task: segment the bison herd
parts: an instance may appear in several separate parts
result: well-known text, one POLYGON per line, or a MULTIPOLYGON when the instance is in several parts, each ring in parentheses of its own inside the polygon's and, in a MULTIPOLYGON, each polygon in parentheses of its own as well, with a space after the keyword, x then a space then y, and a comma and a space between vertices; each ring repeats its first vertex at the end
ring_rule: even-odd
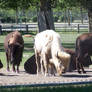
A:
MULTIPOLYGON (((92 33, 86 33, 81 35, 76 39, 75 50, 67 49, 69 48, 64 48, 62 45, 62 38, 58 33, 53 30, 46 30, 44 31, 39 33, 35 36, 34 41, 34 52, 35 52, 33 56, 27 60, 24 64, 24 68, 26 72, 33 74, 38 74, 36 75, 42 74, 46 76, 50 75, 54 75, 55 76, 56 74, 60 76, 61 75, 67 71, 71 72, 72 71, 77 69, 79 73, 81 73, 80 69, 82 69, 82 72, 85 73, 84 66, 89 66, 92 62, 90 57, 92 54, 92 33)), ((12 70, 19 73, 19 69, 20 63, 22 60, 23 53, 24 47, 24 41, 22 35, 17 31, 15 31, 10 33, 5 37, 4 46, 6 55, 7 67, 7 71, 9 71, 10 70, 9 65, 10 63, 12 66, 12 70)), ((3 66, 3 65, 0 59, 0 68, 4 67, 3 66)))

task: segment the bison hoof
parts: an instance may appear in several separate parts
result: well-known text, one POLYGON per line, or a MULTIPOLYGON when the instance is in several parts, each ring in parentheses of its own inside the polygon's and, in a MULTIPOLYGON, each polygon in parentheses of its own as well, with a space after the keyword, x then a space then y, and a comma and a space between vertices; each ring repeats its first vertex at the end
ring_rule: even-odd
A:
POLYGON ((13 72, 16 72, 16 70, 13 70, 13 72))
POLYGON ((46 78, 48 76, 50 75, 47 73, 45 73, 46 78))
POLYGON ((78 71, 79 74, 81 74, 81 71, 78 71))
POLYGON ((8 73, 10 70, 8 67, 7 69, 8 73))
POLYGON ((38 71, 37 76, 41 75, 41 72, 39 72, 38 71))
POLYGON ((86 72, 87 71, 83 71, 84 75, 86 72))
POLYGON ((17 73, 20 73, 18 70, 17 73))

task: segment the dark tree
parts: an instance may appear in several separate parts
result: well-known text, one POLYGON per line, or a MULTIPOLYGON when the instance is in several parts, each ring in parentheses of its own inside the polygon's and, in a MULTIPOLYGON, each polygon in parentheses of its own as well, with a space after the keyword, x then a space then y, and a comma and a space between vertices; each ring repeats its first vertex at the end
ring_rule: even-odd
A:
POLYGON ((52 1, 50 0, 40 0, 40 8, 38 14, 38 22, 39 32, 43 31, 47 29, 53 29, 54 30, 55 29, 54 24, 53 17, 53 13, 51 8, 53 7, 51 5, 52 1))

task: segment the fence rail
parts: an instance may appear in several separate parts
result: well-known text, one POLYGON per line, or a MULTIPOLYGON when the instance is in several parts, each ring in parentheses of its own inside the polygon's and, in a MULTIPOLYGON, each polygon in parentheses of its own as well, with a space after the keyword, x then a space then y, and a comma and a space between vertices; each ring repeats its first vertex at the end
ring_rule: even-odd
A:
MULTIPOLYGON (((38 30, 38 26, 37 23, 32 23, 28 24, 1 24, 0 27, 0 33, 4 31, 16 31, 14 30, 23 31, 27 31, 28 33, 29 29, 31 31, 37 31, 38 30)), ((79 31, 81 29, 88 29, 88 23, 83 24, 77 23, 73 23, 69 25, 67 24, 69 23, 55 23, 55 27, 56 31, 58 28, 58 30, 65 29, 75 29, 79 31)))

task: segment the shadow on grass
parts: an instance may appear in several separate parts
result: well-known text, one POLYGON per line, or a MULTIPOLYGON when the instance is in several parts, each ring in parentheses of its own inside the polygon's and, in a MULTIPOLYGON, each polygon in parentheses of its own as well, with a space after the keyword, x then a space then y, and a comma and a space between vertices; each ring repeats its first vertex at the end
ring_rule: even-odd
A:
POLYGON ((4 48, 4 44, 2 43, 0 43, 0 52, 4 52, 5 51, 4 48))

